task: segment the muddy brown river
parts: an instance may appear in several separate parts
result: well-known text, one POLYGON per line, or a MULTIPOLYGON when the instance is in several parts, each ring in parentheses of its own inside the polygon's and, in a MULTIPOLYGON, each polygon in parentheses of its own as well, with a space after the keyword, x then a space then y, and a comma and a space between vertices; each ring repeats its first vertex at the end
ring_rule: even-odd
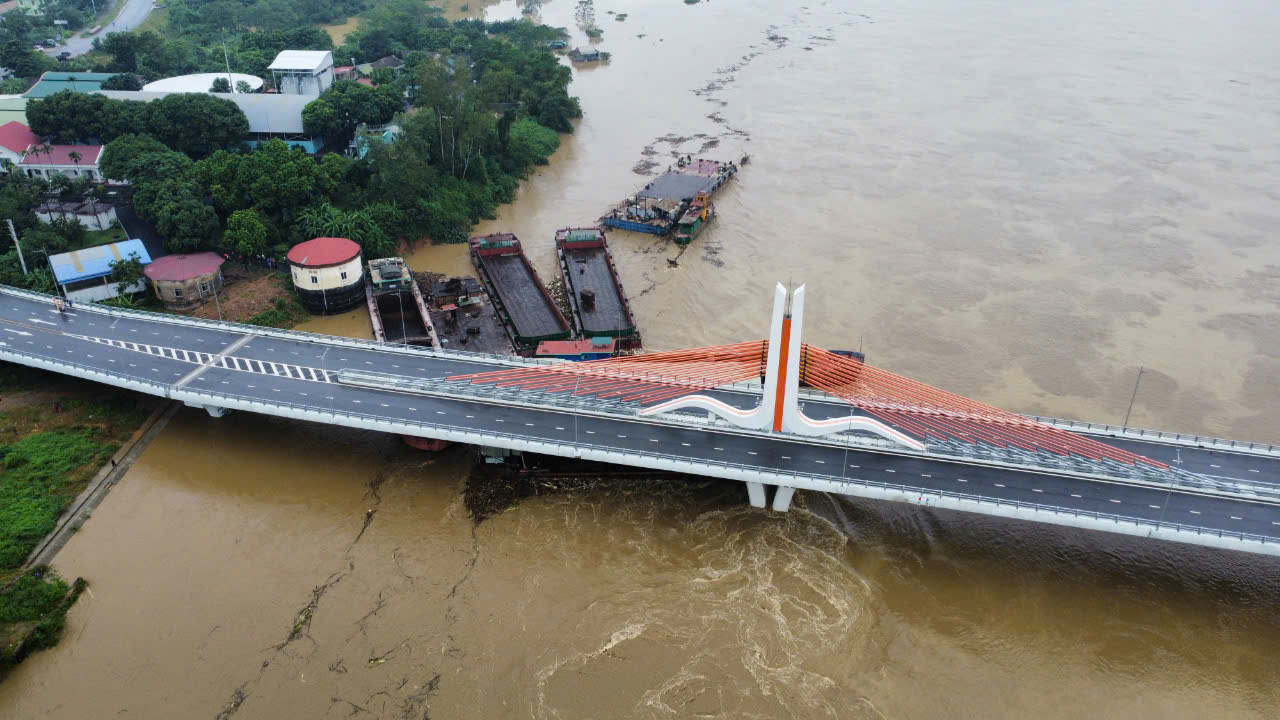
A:
MULTIPOLYGON (((613 484, 591 492, 533 498, 475 528, 461 503, 466 452, 420 453, 387 436, 239 414, 220 419, 189 410, 178 415, 56 559, 61 573, 91 580, 58 647, 32 656, 0 684, 0 716, 7 718, 1081 718, 1275 718, 1280 711, 1280 563, 1276 559, 805 493, 786 515, 749 509, 741 485, 708 481, 613 484)), ((1142 366, 1131 424, 1257 440, 1280 441, 1280 127, 1279 18, 1271 2, 1005 3, 921 0, 904 2, 546 2, 534 14, 586 43, 581 24, 592 13, 612 62, 574 70, 587 118, 484 231, 516 231, 545 280, 554 277, 553 230, 590 222, 682 152, 752 161, 716 199, 720 215, 688 249, 634 233, 610 233, 610 243, 651 350, 761 338, 773 281, 809 284, 808 340, 832 348, 863 346, 872 363, 1012 410, 1120 422, 1142 366)), ((409 259, 417 270, 469 271, 462 246, 419 248, 409 259)), ((368 318, 358 313, 312 321, 316 331, 368 337, 368 318)), ((509 0, 484 8, 490 19, 521 14, 509 0)))

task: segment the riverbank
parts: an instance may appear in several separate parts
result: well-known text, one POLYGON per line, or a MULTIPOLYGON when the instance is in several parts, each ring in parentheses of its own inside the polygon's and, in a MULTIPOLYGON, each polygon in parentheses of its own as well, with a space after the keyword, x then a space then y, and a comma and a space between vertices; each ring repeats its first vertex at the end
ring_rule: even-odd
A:
POLYGON ((83 579, 69 585, 45 567, 127 466, 120 461, 137 454, 145 430, 155 426, 165 405, 163 401, 94 383, 5 363, 0 365, 0 672, 32 650, 53 646, 60 636, 66 613, 84 586, 83 579))

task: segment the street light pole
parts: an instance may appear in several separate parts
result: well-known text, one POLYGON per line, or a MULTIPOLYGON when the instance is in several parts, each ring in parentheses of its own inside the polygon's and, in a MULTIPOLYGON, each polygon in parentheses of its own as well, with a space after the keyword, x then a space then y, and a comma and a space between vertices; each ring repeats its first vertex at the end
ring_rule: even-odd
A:
POLYGON ((16 231, 11 219, 5 219, 16 247, 21 266, 24 276, 28 275, 28 271, 16 231))

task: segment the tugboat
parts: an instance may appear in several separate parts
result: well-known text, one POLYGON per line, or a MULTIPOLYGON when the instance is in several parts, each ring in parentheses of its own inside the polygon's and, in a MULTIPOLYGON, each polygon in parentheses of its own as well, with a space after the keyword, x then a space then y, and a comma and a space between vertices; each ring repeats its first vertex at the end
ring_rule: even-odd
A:
POLYGON ((677 244, 686 245, 701 234, 709 221, 714 215, 714 206, 706 193, 698 193, 682 216, 675 229, 674 239, 677 244))

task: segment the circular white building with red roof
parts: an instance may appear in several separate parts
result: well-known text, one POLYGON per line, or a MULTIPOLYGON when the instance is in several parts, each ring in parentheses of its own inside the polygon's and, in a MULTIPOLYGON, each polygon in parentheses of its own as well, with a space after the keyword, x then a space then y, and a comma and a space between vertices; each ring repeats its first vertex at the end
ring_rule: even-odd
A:
POLYGON ((179 310, 190 309, 213 297, 224 283, 220 268, 225 260, 223 256, 213 252, 200 252, 187 254, 175 254, 157 258, 144 268, 144 273, 151 282, 156 296, 169 308, 179 310))
POLYGON ((360 246, 348 238, 320 237, 293 246, 287 254, 294 286, 303 304, 313 312, 324 314, 342 312, 354 308, 364 300, 364 271, 360 246))

